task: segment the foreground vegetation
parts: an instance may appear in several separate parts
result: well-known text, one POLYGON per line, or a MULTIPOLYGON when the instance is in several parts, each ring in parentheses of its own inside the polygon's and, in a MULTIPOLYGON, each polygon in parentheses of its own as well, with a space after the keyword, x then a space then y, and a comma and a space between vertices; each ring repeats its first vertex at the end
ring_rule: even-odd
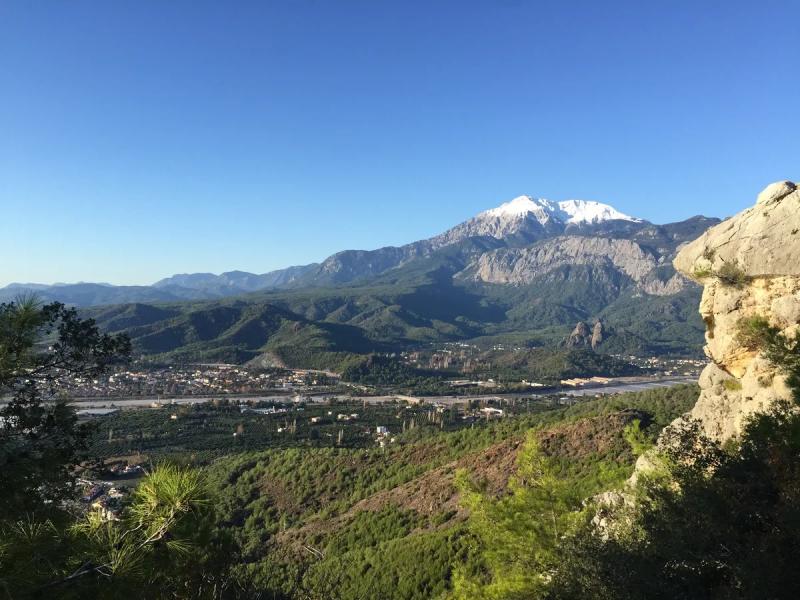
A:
MULTIPOLYGON (((0 384, 13 400, 2 412, 2 468, 11 483, 0 488, 0 587, 7 598, 326 598, 795 598, 800 591, 790 573, 799 556, 800 418, 788 405, 753 420, 739 444, 723 448, 704 438, 696 426, 671 430, 665 427, 695 402, 695 385, 587 400, 571 406, 543 403, 498 421, 462 422, 450 415, 396 405, 363 409, 367 419, 342 440, 333 434, 340 423, 294 429, 288 437, 276 438, 272 426, 286 415, 254 416, 241 428, 244 412, 226 403, 185 408, 172 419, 169 410, 115 414, 93 430, 77 422, 69 406, 58 401, 58 380, 69 372, 97 373, 128 354, 127 339, 102 335, 92 323, 59 306, 40 307, 30 304, 1 307, 0 384), (118 521, 103 521, 76 498, 76 467, 134 451, 149 459, 147 470, 118 521), (602 491, 621 488, 639 454, 648 450, 662 430, 670 442, 650 457, 658 467, 614 503, 586 501, 602 491), (380 421, 390 423, 393 441, 379 447, 369 431, 380 421), (49 347, 36 344, 49 335, 49 347)), ((746 335, 797 380, 797 345, 760 323, 751 323, 746 335)))
POLYGON ((654 429, 668 418, 663 411, 681 410, 693 392, 684 390, 685 403, 664 392, 632 403, 613 399, 567 408, 540 405, 517 418, 478 423, 466 428, 445 413, 435 417, 421 408, 378 407, 357 428, 372 428, 380 420, 390 422, 396 442, 380 449, 370 436, 326 437, 326 426, 321 422, 315 437, 311 428, 297 427, 280 445, 261 437, 251 422, 246 429, 233 428, 243 415, 237 407, 226 404, 116 414, 93 431, 77 423, 70 407, 57 400, 58 380, 72 373, 96 374, 126 355, 129 349, 124 337, 112 338, 58 305, 43 308, 34 304, 3 306, 3 386, 14 401, 3 411, 3 467, 15 485, 3 488, 3 544, 0 549, 0 576, 8 597, 48 597, 56 588, 60 597, 114 597, 127 592, 151 597, 362 597, 367 589, 386 588, 387 597, 424 598, 448 591, 453 564, 477 564, 464 508, 459 504, 454 472, 460 467, 484 465, 476 477, 499 494, 514 469, 514 456, 526 431, 536 427, 556 454, 580 438, 568 442, 555 430, 574 422, 601 419, 592 426, 606 441, 602 448, 590 448, 581 460, 565 462, 576 474, 585 466, 586 490, 622 476, 622 470, 604 468, 633 460, 620 431, 635 414, 619 416, 621 406, 642 403, 637 415, 645 416, 645 404, 653 409, 646 416, 654 429), (153 465, 133 496, 120 521, 103 522, 73 499, 77 491, 73 466, 89 457, 102 460, 118 452, 150 453, 153 465), (55 335, 56 343, 48 348, 37 345, 37 339, 55 335), (242 442, 232 442, 231 430, 242 433, 242 442))
MULTIPOLYGON (((783 371, 794 394, 794 402, 779 403, 766 414, 756 415, 747 423, 740 440, 723 446, 707 438, 698 423, 690 421, 664 429, 657 451, 649 451, 650 470, 640 472, 636 486, 586 504, 579 501, 554 468, 554 463, 529 444, 506 496, 497 500, 465 485, 480 562, 478 570, 461 569, 455 581, 454 598, 620 598, 649 599, 798 598, 800 585, 792 572, 800 556, 800 418, 800 341, 784 337, 764 319, 751 319, 741 325, 740 334, 751 348, 759 349, 783 371)), ((627 429, 627 440, 641 453, 650 445, 638 425, 627 429)))
POLYGON ((460 500, 459 482, 463 477, 493 495, 502 493, 516 466, 516 458, 531 430, 564 480, 568 481, 577 499, 619 483, 629 475, 635 457, 624 437, 625 428, 638 419, 648 437, 654 435, 672 418, 687 408, 697 394, 694 385, 590 401, 567 408, 556 408, 443 433, 436 425, 423 425, 398 436, 396 443, 385 448, 295 448, 240 454, 215 462, 208 471, 212 486, 220 492, 221 529, 234 540, 239 552, 236 573, 273 597, 355 598, 372 597, 367 591, 380 589, 382 598, 430 598, 449 591, 455 566, 479 569, 480 563, 476 537, 467 520, 469 509, 460 500))

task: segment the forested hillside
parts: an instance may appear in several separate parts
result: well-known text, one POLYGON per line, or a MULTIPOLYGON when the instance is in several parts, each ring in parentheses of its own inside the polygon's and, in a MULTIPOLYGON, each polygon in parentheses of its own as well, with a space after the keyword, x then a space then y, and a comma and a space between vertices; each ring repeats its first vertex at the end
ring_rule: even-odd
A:
POLYGON ((441 433, 437 425, 422 425, 398 437, 396 443, 386 448, 301 448, 239 453, 210 464, 209 475, 218 500, 220 531, 235 540, 237 572, 270 597, 353 599, 373 596, 378 588, 383 599, 434 598, 451 589, 454 569, 479 570, 480 560, 456 474, 463 470, 467 478, 487 494, 502 495, 517 468, 517 457, 531 431, 562 477, 570 482, 571 496, 576 502, 626 479, 636 458, 624 434, 637 421, 649 439, 655 436, 667 422, 690 407, 696 396, 695 385, 588 401, 570 408, 553 409, 504 421, 441 433))
POLYGON ((355 355, 412 348, 423 344, 480 339, 528 345, 559 346, 578 321, 602 318, 609 332, 600 351, 646 355, 663 354, 696 355, 702 342, 702 324, 694 308, 699 298, 695 287, 670 296, 647 296, 597 280, 598 274, 572 269, 561 274, 551 273, 547 282, 521 287, 492 284, 454 282, 447 271, 439 267, 433 272, 425 270, 362 286, 263 293, 245 298, 178 304, 132 304, 87 310, 105 330, 130 334, 136 350, 154 360, 179 361, 217 360, 242 363, 262 356, 268 364, 341 370, 355 355))

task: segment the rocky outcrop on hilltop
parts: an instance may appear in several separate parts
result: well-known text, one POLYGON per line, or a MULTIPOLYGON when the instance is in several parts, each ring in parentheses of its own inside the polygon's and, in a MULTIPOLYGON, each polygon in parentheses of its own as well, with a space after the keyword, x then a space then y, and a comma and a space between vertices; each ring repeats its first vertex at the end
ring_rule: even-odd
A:
POLYGON ((765 318, 787 336, 794 337, 800 330, 800 191, 795 183, 784 181, 769 185, 758 197, 756 205, 709 229, 699 238, 682 248, 673 263, 677 270, 704 285, 699 311, 706 325, 706 353, 711 362, 700 376, 701 395, 689 416, 699 420, 710 437, 722 441, 739 435, 747 418, 754 413, 764 411, 777 400, 790 398, 790 391, 782 375, 756 350, 745 344, 739 334, 742 324, 755 317, 765 318))
POLYGON ((565 341, 565 345, 570 348, 589 347, 594 350, 601 344, 604 338, 604 327, 599 318, 591 329, 586 322, 579 321, 571 333, 565 341))
POLYGON ((565 345, 570 348, 590 346, 591 341, 591 333, 587 324, 583 321, 579 321, 566 340, 565 345))
MULTIPOLYGON (((690 420, 698 420, 705 435, 720 443, 740 437, 750 416, 768 410, 778 402, 792 399, 792 393, 781 371, 768 361, 742 334, 743 326, 755 319, 765 320, 789 339, 800 334, 800 190, 795 183, 782 181, 770 185, 760 194, 754 206, 708 229, 698 238, 682 246, 673 263, 677 271, 701 283, 703 288, 699 311, 706 326, 704 350, 710 361, 699 377, 700 395, 693 408, 668 426, 672 432, 686 431, 690 420)), ((655 449, 640 456, 626 490, 606 492, 595 497, 598 512, 593 521, 601 535, 606 538, 613 535, 621 521, 618 510, 635 502, 629 487, 637 486, 640 476, 664 466, 659 454, 670 441, 670 435, 664 432, 659 439, 655 449)))
POLYGON ((590 344, 591 344, 592 349, 596 349, 602 342, 604 337, 604 329, 602 321, 598 320, 595 324, 593 328, 591 340, 590 344))

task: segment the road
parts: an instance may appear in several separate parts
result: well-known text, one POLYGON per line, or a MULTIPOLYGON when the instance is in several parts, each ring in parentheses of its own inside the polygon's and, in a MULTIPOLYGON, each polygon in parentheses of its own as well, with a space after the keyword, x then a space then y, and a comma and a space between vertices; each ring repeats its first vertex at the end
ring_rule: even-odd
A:
MULTIPOLYGON (((425 402, 446 405, 462 404, 472 400, 479 401, 493 399, 536 398, 548 395, 575 396, 612 395, 628 392, 640 391, 696 382, 697 376, 675 376, 655 379, 623 378, 609 383, 572 389, 568 388, 541 393, 532 392, 518 393, 487 393, 479 395, 462 396, 450 395, 421 397, 425 402)), ((181 405, 207 402, 212 398, 191 396, 168 399, 161 399, 157 397, 146 397, 131 399, 98 398, 77 400, 73 403, 78 411, 97 409, 130 409, 150 407, 154 403, 165 405, 181 405)), ((248 402, 285 402, 293 397, 289 395, 264 394, 229 397, 231 401, 248 402)), ((375 404, 395 401, 399 395, 385 395, 381 396, 353 396, 347 398, 352 402, 358 403, 375 404)), ((304 399, 313 403, 323 403, 336 394, 319 394, 303 395, 304 399)))
MULTIPOLYGON (((437 403, 447 405, 461 404, 473 400, 481 401, 491 399, 536 398, 553 395, 570 396, 580 396, 613 395, 628 392, 639 391, 696 382, 698 377, 692 376, 678 376, 655 380, 641 381, 629 381, 571 389, 554 390, 546 393, 535 393, 531 392, 521 393, 490 393, 478 395, 460 396, 427 396, 422 398, 429 403, 437 403)), ((396 396, 370 396, 358 397, 353 396, 353 400, 358 402, 377 403, 395 400, 396 396)))

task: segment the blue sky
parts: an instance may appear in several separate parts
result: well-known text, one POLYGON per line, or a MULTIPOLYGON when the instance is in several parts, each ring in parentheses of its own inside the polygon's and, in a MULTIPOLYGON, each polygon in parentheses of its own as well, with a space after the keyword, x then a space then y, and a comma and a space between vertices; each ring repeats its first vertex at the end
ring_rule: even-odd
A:
POLYGON ((172 273, 239 269, 257 272, 314 261, 343 248, 370 248, 422 239, 517 195, 599 200, 656 223, 679 220, 699 213, 722 216, 744 209, 771 180, 800 178, 800 51, 795 30, 800 18, 799 2, 611 2, 299 0, 277 2, 124 1, 3 1, 0 12, 0 286, 12 281, 99 281, 145 284, 172 273))

